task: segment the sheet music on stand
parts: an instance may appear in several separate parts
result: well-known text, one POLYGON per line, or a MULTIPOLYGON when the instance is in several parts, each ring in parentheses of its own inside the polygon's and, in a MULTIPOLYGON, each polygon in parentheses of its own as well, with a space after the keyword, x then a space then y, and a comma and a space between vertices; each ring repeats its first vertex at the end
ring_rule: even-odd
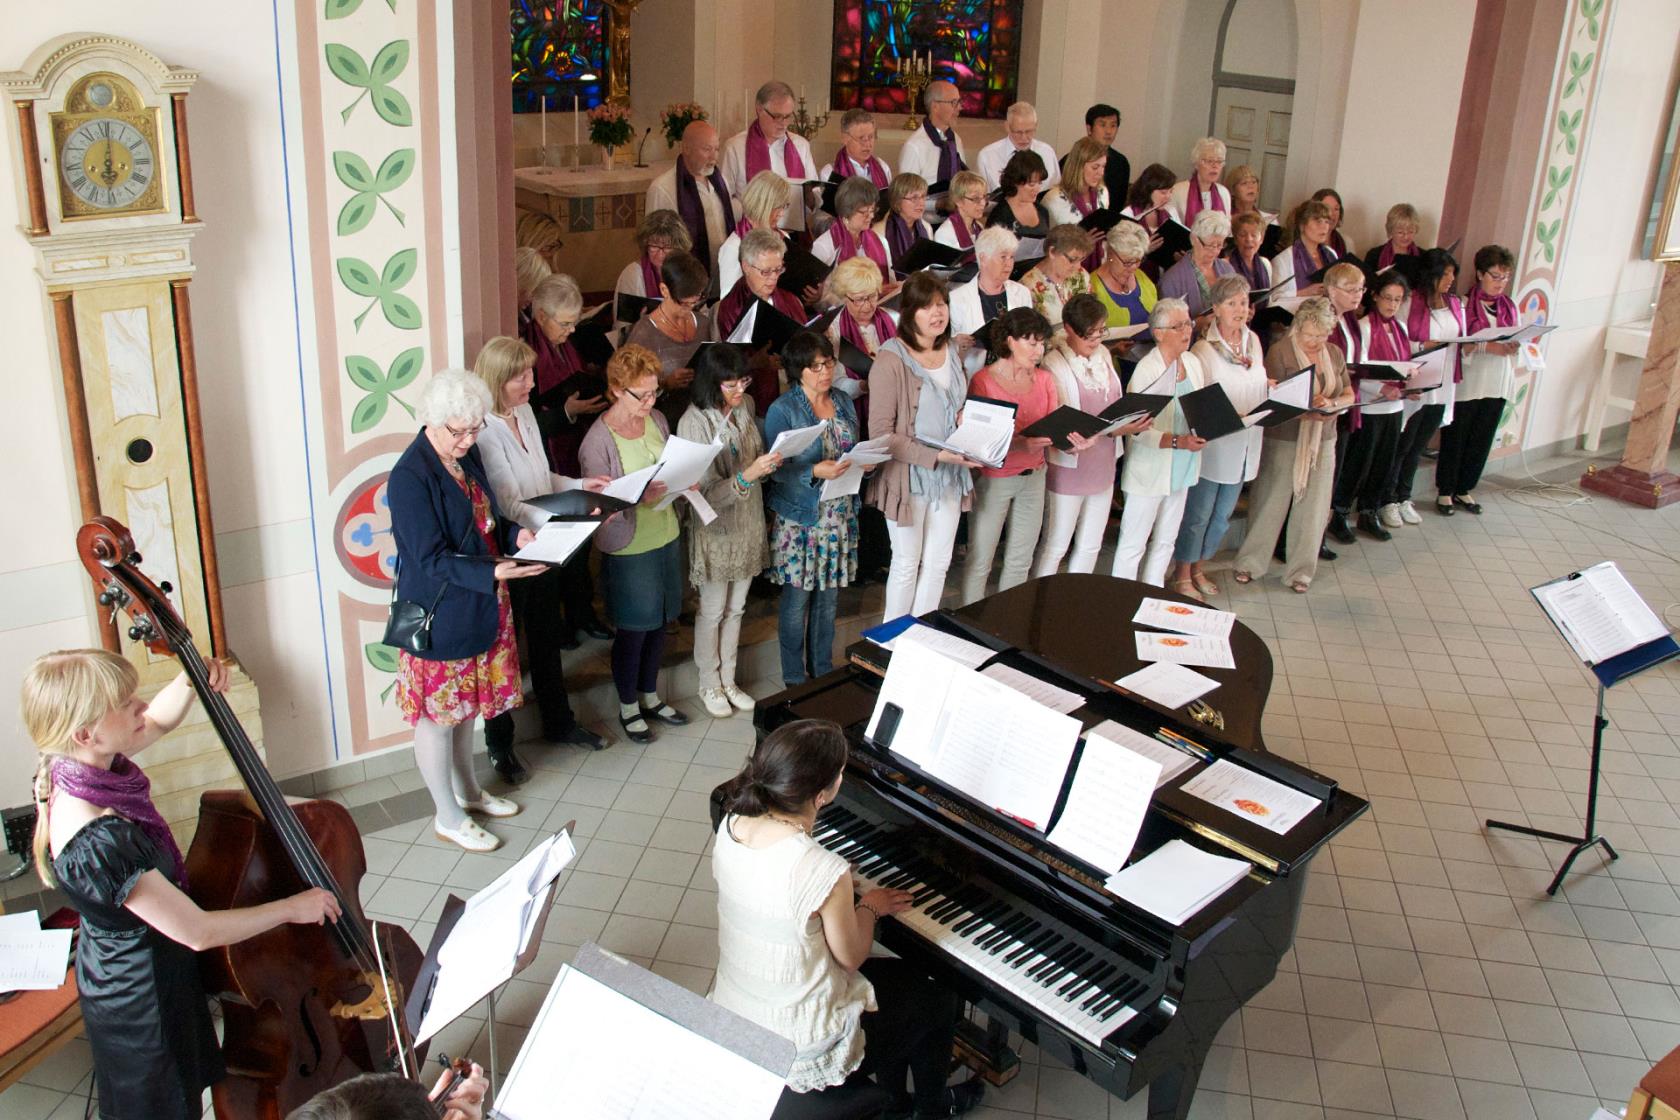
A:
POLYGON ((494 1120, 547 1120, 559 1116, 605 1120, 767 1120, 776 1109, 795 1056, 794 1044, 726 1009, 588 942, 557 976, 488 1115, 494 1120))
POLYGON ((1531 593, 1579 658, 1588 666, 1595 666, 1634 649, 1669 637, 1669 630, 1660 617, 1642 599, 1613 561, 1605 561, 1533 588, 1531 593))

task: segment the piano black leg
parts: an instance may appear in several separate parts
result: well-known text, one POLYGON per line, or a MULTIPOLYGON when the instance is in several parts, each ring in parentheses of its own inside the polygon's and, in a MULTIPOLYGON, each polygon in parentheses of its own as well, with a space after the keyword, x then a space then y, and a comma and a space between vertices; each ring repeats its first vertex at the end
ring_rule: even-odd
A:
POLYGON ((1201 1072, 1204 1054, 1197 1057, 1193 1064, 1171 1067, 1148 1084, 1148 1120, 1186 1120, 1201 1072))

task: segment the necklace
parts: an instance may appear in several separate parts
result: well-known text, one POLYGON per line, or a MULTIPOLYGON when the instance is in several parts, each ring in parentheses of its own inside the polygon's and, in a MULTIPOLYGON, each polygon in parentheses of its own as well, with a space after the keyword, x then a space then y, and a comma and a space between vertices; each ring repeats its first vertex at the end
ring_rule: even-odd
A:
POLYGON ((809 836, 810 832, 809 826, 802 821, 767 813, 769 819, 786 825, 793 828, 802 834, 809 836))

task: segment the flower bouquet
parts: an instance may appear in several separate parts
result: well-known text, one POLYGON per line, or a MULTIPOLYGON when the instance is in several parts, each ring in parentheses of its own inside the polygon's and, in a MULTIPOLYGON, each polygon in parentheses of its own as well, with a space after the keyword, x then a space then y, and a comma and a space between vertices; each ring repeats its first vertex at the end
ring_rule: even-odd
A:
POLYGON ((705 109, 697 103, 689 102, 670 103, 665 107, 662 114, 663 128, 668 148, 675 147, 681 140, 682 135, 688 125, 694 121, 709 119, 705 109))

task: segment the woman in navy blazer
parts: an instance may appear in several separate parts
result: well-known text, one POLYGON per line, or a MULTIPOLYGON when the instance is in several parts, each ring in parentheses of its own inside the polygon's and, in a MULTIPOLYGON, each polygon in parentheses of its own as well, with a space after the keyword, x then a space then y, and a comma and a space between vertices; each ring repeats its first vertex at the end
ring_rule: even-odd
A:
POLYGON ((471 764, 474 720, 492 718, 522 702, 521 680, 508 594, 501 581, 540 574, 545 568, 506 560, 492 564, 481 558, 513 553, 535 535, 501 514, 475 444, 491 402, 485 383, 466 370, 448 369, 435 374, 424 390, 418 412, 425 425, 389 473, 387 493, 398 557, 396 597, 432 610, 429 648, 418 654, 400 650, 396 697, 404 717, 415 729, 416 763, 436 806, 435 833, 474 853, 494 850, 501 842, 468 817, 470 811, 501 818, 519 813, 518 804, 479 789, 471 764))

